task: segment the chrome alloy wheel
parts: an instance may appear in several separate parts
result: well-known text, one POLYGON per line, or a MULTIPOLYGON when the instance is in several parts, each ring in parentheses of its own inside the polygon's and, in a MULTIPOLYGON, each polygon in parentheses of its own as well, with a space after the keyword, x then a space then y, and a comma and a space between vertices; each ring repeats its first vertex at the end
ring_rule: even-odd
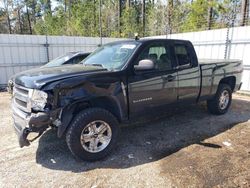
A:
POLYGON ((111 140, 112 136, 112 131, 110 125, 105 122, 101 120, 97 120, 90 123, 82 130, 80 139, 82 147, 87 151, 91 153, 96 153, 101 151, 105 149, 109 144, 111 140))
POLYGON ((222 110, 226 109, 229 103, 230 97, 229 92, 226 90, 224 90, 221 94, 220 98, 219 99, 219 106, 221 110, 222 110))

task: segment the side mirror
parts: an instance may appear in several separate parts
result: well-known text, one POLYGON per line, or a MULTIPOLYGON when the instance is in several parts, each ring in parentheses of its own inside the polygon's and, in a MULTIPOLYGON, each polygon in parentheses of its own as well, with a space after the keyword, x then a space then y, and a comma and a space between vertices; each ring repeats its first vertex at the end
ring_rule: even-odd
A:
POLYGON ((150 70, 154 69, 154 64, 152 60, 148 59, 143 59, 145 60, 140 60, 138 65, 134 65, 134 69, 137 70, 150 70))

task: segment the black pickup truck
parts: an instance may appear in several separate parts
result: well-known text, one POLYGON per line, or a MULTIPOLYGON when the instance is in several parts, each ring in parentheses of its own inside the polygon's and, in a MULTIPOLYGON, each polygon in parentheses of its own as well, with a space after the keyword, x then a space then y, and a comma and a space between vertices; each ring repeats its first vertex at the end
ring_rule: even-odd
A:
POLYGON ((119 136, 120 125, 126 124, 140 117, 145 117, 154 112, 161 113, 177 105, 191 104, 206 100, 209 112, 219 115, 227 112, 232 100, 232 92, 239 90, 241 86, 242 62, 238 60, 204 60, 198 61, 194 48, 191 42, 183 40, 155 39, 142 39, 140 40, 129 40, 110 43, 100 47, 79 65, 74 65, 49 68, 44 67, 22 72, 15 76, 12 103, 14 126, 18 135, 20 147, 27 146, 31 143, 28 137, 29 133, 34 132, 40 135, 49 127, 56 127, 58 138, 65 136, 67 144, 73 155, 84 160, 97 160, 103 158, 114 148, 119 136))

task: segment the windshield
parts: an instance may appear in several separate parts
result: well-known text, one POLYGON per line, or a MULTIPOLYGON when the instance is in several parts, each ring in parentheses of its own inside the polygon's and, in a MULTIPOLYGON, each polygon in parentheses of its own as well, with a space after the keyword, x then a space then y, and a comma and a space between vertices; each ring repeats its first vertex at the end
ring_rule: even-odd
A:
POLYGON ((100 66, 106 68, 110 70, 120 70, 130 57, 135 50, 139 43, 135 42, 122 42, 120 43, 107 44, 105 45, 100 47, 96 50, 82 62, 84 65, 89 66, 87 65, 100 66))
POLYGON ((74 53, 67 53, 66 55, 60 56, 52 60, 43 66, 44 67, 49 67, 60 66, 70 59, 74 56, 74 53))

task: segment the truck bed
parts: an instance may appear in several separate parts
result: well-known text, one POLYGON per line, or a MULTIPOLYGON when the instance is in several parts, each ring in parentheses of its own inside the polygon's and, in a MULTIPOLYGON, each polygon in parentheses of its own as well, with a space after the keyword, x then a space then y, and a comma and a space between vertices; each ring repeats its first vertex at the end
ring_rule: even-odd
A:
POLYGON ((241 63, 241 60, 233 59, 228 59, 230 60, 226 59, 198 59, 198 61, 200 65, 203 64, 215 64, 230 63, 241 63))
MULTIPOLYGON (((235 85, 237 86, 239 85, 241 80, 242 66, 242 61, 240 60, 232 59, 228 60, 222 59, 198 59, 199 62, 201 74, 201 90, 200 97, 212 96, 215 94, 220 81, 221 80, 226 77, 232 76, 230 77, 234 77, 236 82, 235 85)), ((238 89, 236 86, 234 89, 238 89)))

